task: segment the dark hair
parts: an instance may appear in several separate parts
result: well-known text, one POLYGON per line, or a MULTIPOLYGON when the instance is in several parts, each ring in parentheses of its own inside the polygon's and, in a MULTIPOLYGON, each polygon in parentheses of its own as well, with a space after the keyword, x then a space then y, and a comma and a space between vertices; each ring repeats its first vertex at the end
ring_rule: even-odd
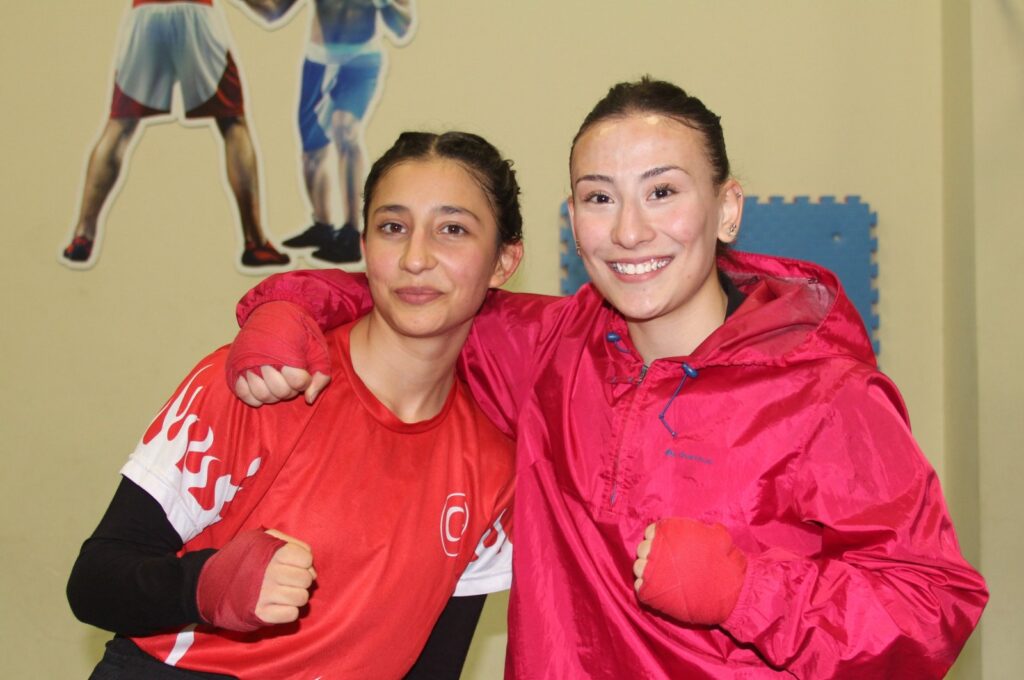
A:
POLYGON ((570 160, 578 141, 587 130, 598 123, 611 118, 624 117, 634 114, 652 113, 670 117, 702 133, 708 158, 714 169, 714 183, 719 187, 729 178, 730 170, 720 118, 706 107, 701 100, 690 95, 674 84, 644 76, 639 81, 619 83, 610 88, 605 97, 598 102, 586 117, 573 140, 570 160))
POLYGON ((520 191, 511 160, 503 159, 499 151, 482 136, 454 130, 440 134, 421 132, 403 132, 392 146, 372 166, 365 182, 363 212, 364 224, 368 224, 369 203, 380 179, 393 167, 405 161, 438 158, 450 159, 459 163, 474 176, 489 199, 498 227, 500 245, 516 244, 522 240, 522 217, 518 198, 520 191))

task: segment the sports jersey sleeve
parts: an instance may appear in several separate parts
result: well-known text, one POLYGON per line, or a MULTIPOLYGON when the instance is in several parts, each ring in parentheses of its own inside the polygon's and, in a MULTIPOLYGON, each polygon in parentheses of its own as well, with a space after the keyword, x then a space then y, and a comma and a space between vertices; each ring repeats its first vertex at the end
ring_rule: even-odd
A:
POLYGON ((474 550, 474 556, 462 573, 454 591, 456 597, 486 594, 507 590, 511 586, 512 570, 512 527, 514 484, 514 479, 510 479, 497 497, 491 522, 480 538, 474 550))
POLYGON ((770 664, 800 677, 864 678, 869 677, 943 677, 978 621, 988 596, 983 578, 962 557, 935 473, 913 441, 898 391, 885 377, 875 373, 864 379, 852 379, 837 389, 802 450, 802 463, 793 492, 795 506, 802 522, 822 528, 821 554, 811 560, 776 547, 749 556, 748 571, 735 609, 723 626, 739 641, 755 646, 770 664))
POLYGON ((221 520, 223 511, 233 500, 243 484, 259 471, 262 459, 258 410, 244 406, 227 390, 222 377, 224 350, 220 350, 199 364, 189 375, 153 420, 120 472, 158 502, 183 543, 187 543, 208 527, 221 520))

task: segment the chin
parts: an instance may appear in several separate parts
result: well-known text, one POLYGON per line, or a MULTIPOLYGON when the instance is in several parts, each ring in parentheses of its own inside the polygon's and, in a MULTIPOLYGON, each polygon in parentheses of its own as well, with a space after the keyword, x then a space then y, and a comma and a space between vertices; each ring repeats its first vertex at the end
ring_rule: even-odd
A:
POLYGON ((397 329, 400 334, 409 338, 428 338, 444 333, 443 329, 439 328, 435 325, 419 324, 408 324, 406 325, 400 325, 397 329))
POLYGON ((656 304, 647 296, 632 294, 626 294, 616 291, 617 294, 603 295, 619 313, 628 320, 643 321, 658 316, 660 305, 656 304))

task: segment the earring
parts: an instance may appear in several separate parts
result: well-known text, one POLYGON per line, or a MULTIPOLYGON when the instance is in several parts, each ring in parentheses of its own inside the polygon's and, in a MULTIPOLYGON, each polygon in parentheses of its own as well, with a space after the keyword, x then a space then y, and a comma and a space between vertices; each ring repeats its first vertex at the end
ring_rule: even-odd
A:
POLYGON ((730 235, 734 235, 737 231, 738 227, 738 224, 733 223, 735 224, 732 224, 729 230, 730 235))
POLYGON ((577 255, 580 255, 581 252, 579 240, 575 240, 575 250, 577 255))

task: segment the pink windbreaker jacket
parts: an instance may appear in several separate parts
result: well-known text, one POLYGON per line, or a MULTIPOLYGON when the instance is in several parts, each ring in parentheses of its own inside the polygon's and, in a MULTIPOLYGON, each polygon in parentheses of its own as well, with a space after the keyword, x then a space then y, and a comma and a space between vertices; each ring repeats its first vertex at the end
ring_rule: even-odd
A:
MULTIPOLYGON (((719 260, 719 267, 747 296, 745 302, 692 355, 644 363, 631 344, 625 322, 589 284, 567 299, 493 292, 476 319, 460 367, 485 413, 517 439, 517 493, 506 677, 521 679, 744 678, 939 678, 945 673, 978 621, 988 596, 983 579, 962 557, 935 472, 916 446, 898 389, 878 370, 859 316, 831 273, 808 263, 734 252, 719 260), (632 561, 646 525, 665 516, 723 523, 750 562, 736 609, 721 627, 688 626, 639 604, 633 590, 632 561)), ((364 279, 334 270, 274 276, 241 301, 239 318, 267 299, 287 299, 309 308, 323 327, 336 325, 369 307, 364 279)))

